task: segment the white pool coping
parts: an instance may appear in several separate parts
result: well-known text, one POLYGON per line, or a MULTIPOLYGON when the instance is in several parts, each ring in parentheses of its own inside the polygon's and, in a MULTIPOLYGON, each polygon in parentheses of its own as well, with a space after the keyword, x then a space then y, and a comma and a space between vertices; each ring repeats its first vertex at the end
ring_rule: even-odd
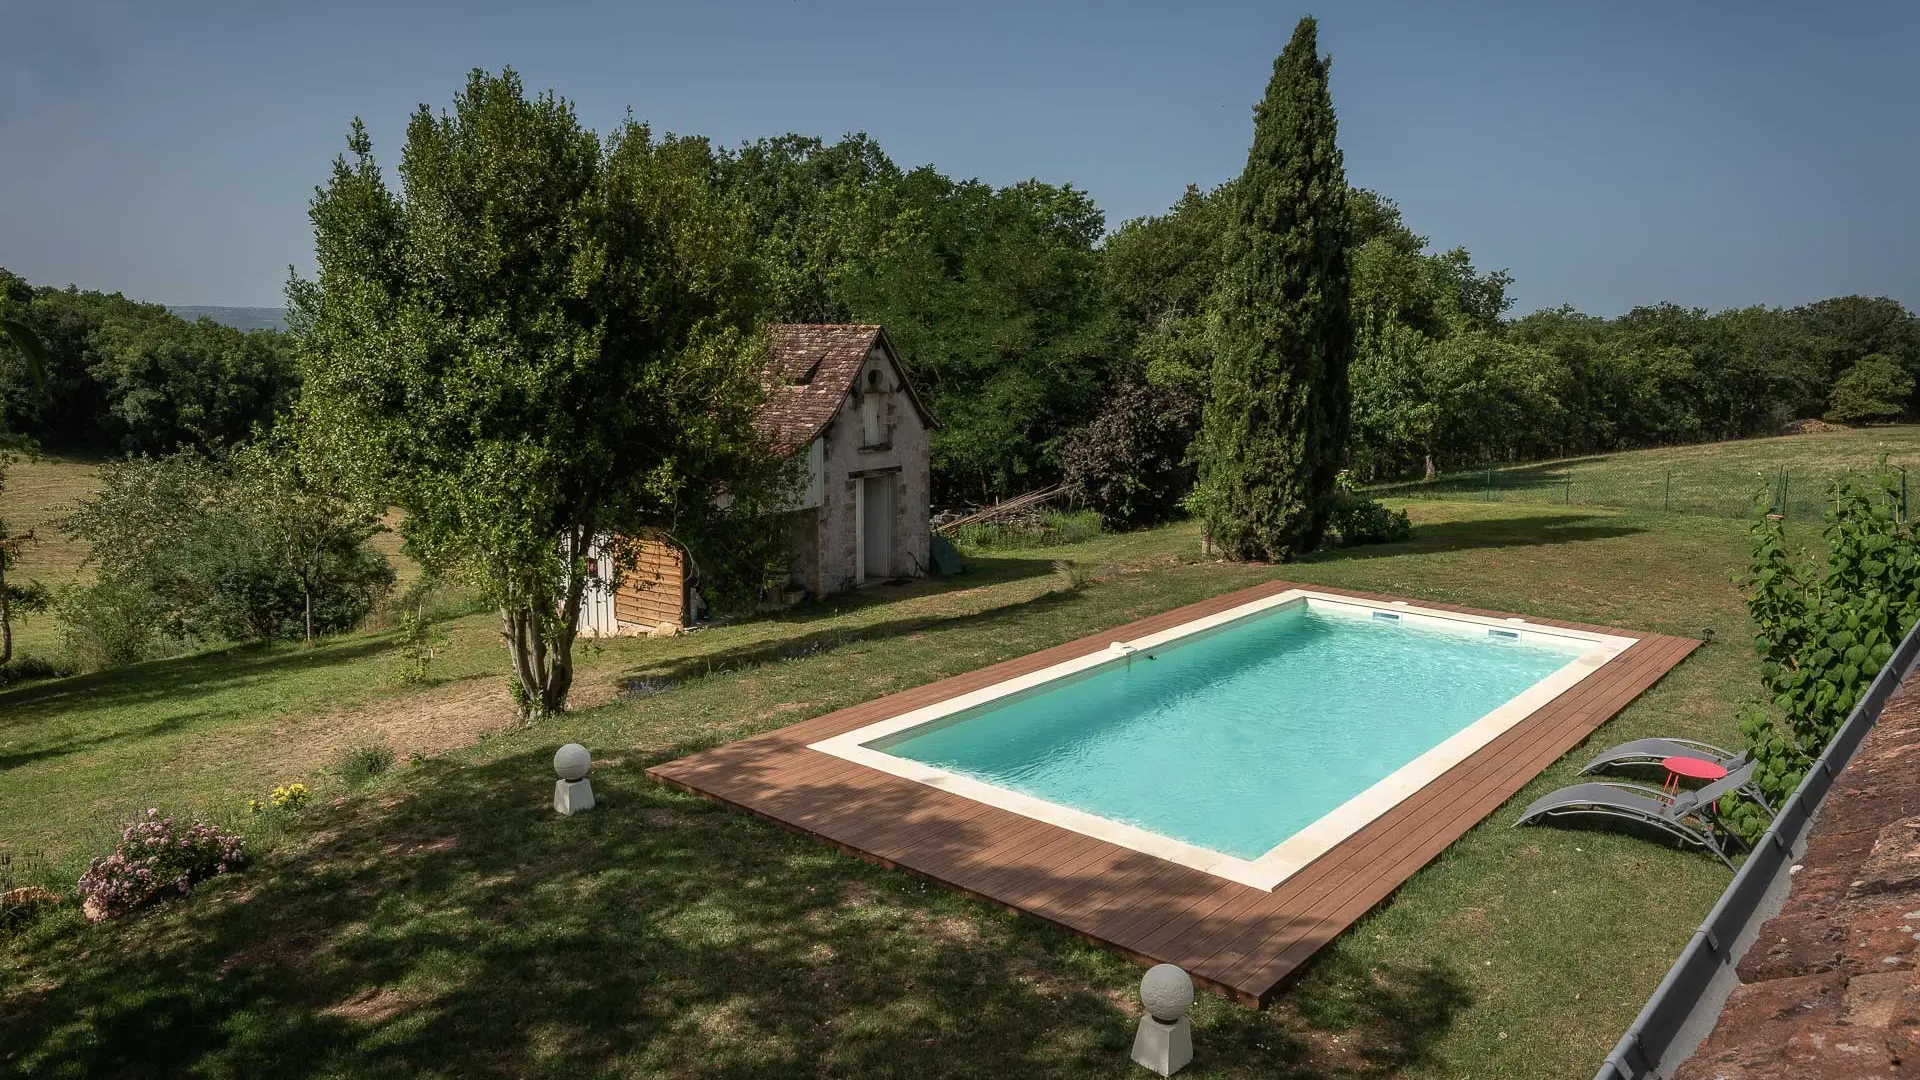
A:
POLYGON ((1272 890, 1343 841, 1481 749, 1635 644, 1639 639, 1542 625, 1515 618, 1501 619, 1423 608, 1404 601, 1379 602, 1301 589, 1292 589, 1023 675, 810 744, 810 749, 1259 889, 1272 890), (1129 663, 1134 652, 1150 650, 1297 602, 1321 614, 1371 619, 1377 611, 1429 629, 1479 636, 1495 630, 1586 645, 1568 663, 1259 856, 1247 860, 874 749, 863 745, 1106 665, 1129 663))

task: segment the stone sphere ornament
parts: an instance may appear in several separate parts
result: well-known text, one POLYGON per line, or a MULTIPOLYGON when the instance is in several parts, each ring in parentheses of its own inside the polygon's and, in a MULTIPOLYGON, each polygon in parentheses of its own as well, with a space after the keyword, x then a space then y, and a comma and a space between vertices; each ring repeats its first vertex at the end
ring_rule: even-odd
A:
POLYGON ((581 744, 569 743, 556 752, 553 763, 558 779, 555 784, 554 805, 556 812, 568 816, 593 808, 595 804, 591 783, 586 777, 591 765, 590 754, 581 744))
POLYGON ((586 777, 591 765, 591 758, 587 748, 577 743, 569 743, 560 748, 554 756, 553 764, 556 775, 562 780, 577 781, 586 777))
POLYGON ((1132 1060, 1160 1077, 1170 1077, 1192 1061, 1191 1021, 1186 1015, 1194 1000, 1193 983, 1188 974, 1175 964, 1160 964, 1150 969, 1141 980, 1140 997, 1147 1014, 1140 1018, 1132 1051, 1132 1060))
POLYGON ((1165 1023, 1172 1023, 1186 1015, 1194 1000, 1194 987, 1190 976, 1179 966, 1162 963, 1148 970, 1142 979, 1139 991, 1141 1002, 1149 1014, 1165 1023))

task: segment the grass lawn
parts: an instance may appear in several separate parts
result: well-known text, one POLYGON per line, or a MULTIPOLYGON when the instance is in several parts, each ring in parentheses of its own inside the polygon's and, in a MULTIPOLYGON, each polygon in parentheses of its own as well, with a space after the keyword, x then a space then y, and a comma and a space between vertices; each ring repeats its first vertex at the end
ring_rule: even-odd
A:
MULTIPOLYGON (((19 461, 8 469, 5 494, 0 496, 0 517, 13 532, 33 531, 36 541, 22 548, 15 568, 10 573, 20 580, 36 580, 51 587, 75 581, 81 576, 87 546, 64 536, 51 524, 66 508, 95 491, 98 483, 94 464, 61 457, 19 461)), ((16 652, 46 656, 60 652, 58 630, 51 615, 43 614, 15 620, 14 628, 16 652)))
MULTIPOLYGON (((602 642, 583 657, 582 700, 603 703, 524 729, 508 721, 491 616, 450 619, 451 648, 429 688, 390 687, 391 642, 377 633, 346 637, 313 651, 277 647, 202 654, 0 694, 0 848, 38 851, 65 876, 120 814, 152 803, 223 816, 276 782, 308 777, 321 798, 244 873, 120 924, 84 927, 69 906, 0 944, 0 1068, 42 1077, 135 1074, 375 1076, 1128 1076, 1137 967, 1044 928, 643 779, 649 765, 1276 576, 1667 633, 1717 636, 1598 735, 1608 741, 1658 733, 1734 741, 1733 706, 1758 688, 1739 588, 1746 527, 1734 520, 1530 506, 1414 503, 1415 539, 1274 568, 1199 562, 1190 524, 990 558, 962 578, 882 588, 780 617, 665 639, 602 642), (325 772, 342 745, 374 732, 434 754, 353 792, 325 772), (598 810, 570 820, 550 812, 552 750, 576 739, 595 750, 598 810), (1057 558, 1101 568, 1101 579, 1075 591, 1050 569, 1057 558)), ((1320 956, 1295 988, 1258 1013, 1207 997, 1195 1007, 1196 1076, 1573 1076, 1591 1073, 1728 880, 1713 859, 1602 831, 1510 830, 1511 805, 1475 829, 1320 956)), ((1578 752, 1531 784, 1516 804, 1570 778, 1578 752)))
POLYGON ((1884 455, 1891 467, 1920 468, 1920 425, 1863 428, 1597 455, 1484 471, 1448 474, 1433 481, 1390 485, 1383 490, 1415 497, 1505 501, 1529 503, 1656 509, 1742 518, 1750 514, 1756 495, 1765 490, 1779 500, 1782 472, 1787 474, 1784 497, 1791 520, 1819 521, 1827 481, 1849 472, 1872 472, 1884 455))

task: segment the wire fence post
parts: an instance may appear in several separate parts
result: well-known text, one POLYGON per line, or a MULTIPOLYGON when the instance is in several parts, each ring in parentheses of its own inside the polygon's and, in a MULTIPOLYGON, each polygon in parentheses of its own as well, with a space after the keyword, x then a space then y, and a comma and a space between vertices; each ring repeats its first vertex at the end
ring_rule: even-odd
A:
POLYGON ((1904 523, 1908 520, 1908 483, 1907 470, 1901 466, 1900 471, 1899 520, 1904 523))
POLYGON ((1493 501, 1493 470, 1489 466, 1486 471, 1485 480, 1485 495, 1486 501, 1493 501))
POLYGON ((1783 468, 1781 473, 1780 496, 1780 513, 1783 519, 1789 518, 1788 505, 1788 495, 1790 484, 1790 470, 1783 468))
POLYGON ((1663 489, 1663 512, 1670 511, 1670 506, 1671 480, 1672 472, 1670 468, 1665 475, 1663 489))
POLYGON ((1564 494, 1563 505, 1570 505, 1571 499, 1571 490, 1573 482, 1573 477, 1569 475, 1565 478, 1564 485, 1564 494))

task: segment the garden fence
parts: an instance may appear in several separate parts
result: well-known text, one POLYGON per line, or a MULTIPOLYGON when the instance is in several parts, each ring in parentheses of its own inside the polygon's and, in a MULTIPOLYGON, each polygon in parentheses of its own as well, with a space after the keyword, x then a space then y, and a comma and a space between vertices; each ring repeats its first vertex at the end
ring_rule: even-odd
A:
MULTIPOLYGON (((1366 490, 1374 497, 1519 503, 1628 509, 1748 519, 1764 504, 1768 512, 1796 521, 1820 521, 1827 506, 1829 484, 1849 474, 1873 487, 1876 479, 1871 473, 1827 473, 1787 470, 1760 472, 1725 469, 1677 467, 1621 473, 1585 470, 1576 465, 1552 463, 1528 466, 1490 467, 1422 480, 1377 485, 1366 490)), ((1900 521, 1908 520, 1908 476, 1905 467, 1888 466, 1893 488, 1887 499, 1900 521)))

